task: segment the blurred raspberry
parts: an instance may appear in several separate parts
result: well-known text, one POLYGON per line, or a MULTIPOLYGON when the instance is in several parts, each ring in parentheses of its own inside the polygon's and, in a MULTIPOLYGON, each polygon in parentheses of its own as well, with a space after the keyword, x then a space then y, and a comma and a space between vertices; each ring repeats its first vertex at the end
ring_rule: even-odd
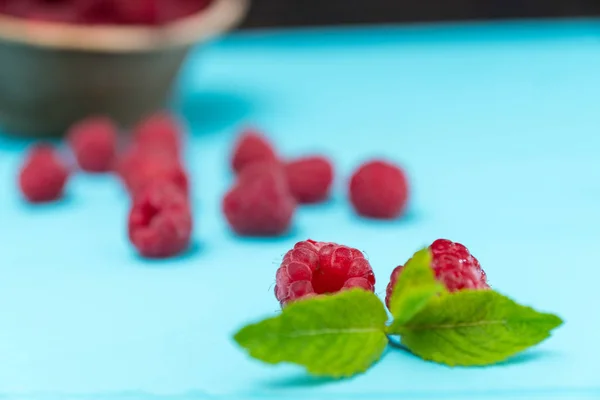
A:
POLYGON ((191 208, 186 196, 177 186, 165 181, 155 181, 150 184, 140 191, 134 199, 129 217, 128 226, 129 237, 131 242, 142 256, 149 258, 165 258, 177 255, 184 251, 189 247, 193 227, 191 208))
POLYGON ((258 132, 253 130, 244 130, 235 142, 231 162, 233 170, 238 173, 248 165, 259 162, 278 162, 278 160, 272 145, 265 136, 258 132))
POLYGON ((134 138, 135 144, 141 151, 163 152, 167 155, 175 158, 179 158, 181 151, 181 137, 183 129, 175 116, 167 112, 160 112, 154 114, 140 122, 134 129, 134 138))
POLYGON ((350 181, 349 190, 350 199, 351 203, 358 214, 366 217, 384 219, 392 219, 401 215, 406 208, 408 200, 408 184, 406 176, 401 168, 393 164, 384 161, 376 160, 361 165, 353 175, 350 181))
POLYGON ((157 180, 166 180, 171 182, 178 187, 184 193, 189 194, 189 183, 187 173, 179 161, 162 153, 154 153, 133 148, 119 158, 116 168, 119 175, 130 194, 134 195, 150 183, 157 180))
POLYGON ((284 172, 278 164, 264 163, 255 163, 244 168, 238 177, 237 181, 228 193, 224 196, 222 204, 223 213, 231 227, 237 234, 245 236, 276 236, 285 233, 290 227, 296 207, 296 203, 289 190, 284 172))
POLYGON ((333 182, 333 168, 330 161, 327 158, 319 156, 300 158, 287 163, 285 166, 290 191, 298 202, 304 204, 321 202, 327 199, 330 188, 333 182))
MULTIPOLYGON (((160 13, 161 1, 157 0, 119 0, 114 3, 114 7, 116 8, 116 13, 123 22, 129 24, 135 24, 152 25, 160 23, 160 13)), ((168 0, 173 2, 177 2, 177 0, 168 0)))
POLYGON ((212 0, 162 0, 160 14, 160 19, 162 23, 167 23, 191 16, 207 8, 212 2, 212 0))
POLYGON ((21 168, 18 179, 19 186, 22 193, 29 202, 38 203, 55 201, 61 197, 69 175, 68 169, 62 161, 54 149, 49 146, 41 145, 33 147, 29 152, 21 168))
POLYGON ((111 170, 116 153, 117 129, 112 120, 106 117, 91 117, 73 125, 68 132, 68 140, 74 154, 79 165, 82 170, 90 172, 106 172, 111 170))

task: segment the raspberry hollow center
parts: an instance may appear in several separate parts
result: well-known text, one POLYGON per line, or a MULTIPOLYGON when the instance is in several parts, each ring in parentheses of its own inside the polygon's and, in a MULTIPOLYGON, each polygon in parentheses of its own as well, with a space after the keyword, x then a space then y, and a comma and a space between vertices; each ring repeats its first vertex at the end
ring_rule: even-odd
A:
POLYGON ((147 201, 142 207, 139 216, 140 217, 139 224, 141 226, 147 227, 151 225, 153 220, 157 217, 160 212, 160 209, 151 203, 147 201))
POLYGON ((370 265, 359 250, 333 243, 317 242, 309 240, 297 243, 295 247, 286 254, 280 267, 277 272, 277 284, 275 290, 276 297, 282 305, 300 298, 316 295, 335 293, 345 289, 360 288, 370 291, 374 291, 375 278, 370 265))

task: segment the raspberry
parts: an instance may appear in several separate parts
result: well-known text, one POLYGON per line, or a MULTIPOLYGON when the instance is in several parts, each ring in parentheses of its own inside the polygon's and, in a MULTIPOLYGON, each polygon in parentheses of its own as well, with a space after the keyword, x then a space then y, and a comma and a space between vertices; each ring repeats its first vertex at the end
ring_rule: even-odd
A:
POLYGON ((68 140, 78 163, 82 170, 90 172, 106 172, 111 170, 116 152, 117 133, 117 129, 111 120, 105 117, 93 117, 82 121, 72 126, 68 134, 68 140))
POLYGON ((291 193, 299 203, 317 203, 326 200, 329 194, 330 188, 333 182, 333 168, 329 160, 324 157, 316 156, 311 157, 301 158, 287 163, 285 167, 291 193))
POLYGON ((181 137, 182 128, 174 116, 166 112, 159 112, 143 120, 134 130, 135 145, 142 151, 162 152, 174 158, 179 158, 181 151, 181 137))
POLYGON ((212 2, 212 0, 180 0, 176 1, 170 0, 163 0, 163 4, 161 10, 161 20, 165 23, 177 20, 181 18, 187 17, 197 13, 207 8, 212 2))
POLYGON ((124 3, 114 0, 74 0, 74 5, 79 15, 79 22, 89 24, 114 24, 126 22, 122 20, 121 16, 118 13, 117 7, 124 3))
POLYGON ((53 148, 43 145, 32 147, 22 167, 18 178, 20 190, 28 201, 34 203, 38 203, 55 201, 61 197, 70 172, 63 163, 53 148))
POLYGON ((30 20, 35 21, 57 22, 66 23, 74 23, 79 21, 79 15, 69 4, 61 3, 50 3, 48 4, 44 3, 42 4, 38 4, 27 12, 25 13, 24 17, 30 20))
POLYGON ((276 275, 275 295, 282 306, 299 299, 322 294, 333 293, 352 288, 361 288, 368 291, 374 292, 375 278, 372 269, 362 252, 356 249, 334 243, 318 242, 311 240, 296 243, 295 247, 286 253, 276 275))
POLYGON ((366 217, 382 219, 392 219, 401 215, 406 208, 408 197, 408 184, 404 173, 399 167, 384 161, 375 160, 364 164, 354 173, 350 181, 349 193, 351 203, 358 214, 366 217))
MULTIPOLYGON (((448 291, 453 292, 468 289, 489 289, 486 275, 476 258, 472 256, 466 247, 459 243, 455 243, 445 239, 437 239, 429 248, 432 254, 432 268, 435 274, 437 280, 444 284, 448 291)), ((389 302, 392 292, 403 266, 398 266, 392 273, 386 292, 386 303, 389 308, 389 302)))
POLYGON ((151 25, 158 24, 159 20, 159 5, 157 0, 130 0, 124 1, 120 0, 115 2, 114 5, 117 14, 123 22, 130 24, 144 24, 151 25))
POLYGON ((129 215, 128 228, 129 237, 131 242, 142 256, 149 258, 165 258, 174 256, 186 250, 189 246, 193 225, 190 205, 186 195, 175 185, 169 182, 161 181, 155 181, 145 187, 143 191, 139 192, 135 198, 129 215))
POLYGON ((224 197, 222 203, 222 209, 229 224, 236 233, 243 236, 276 236, 285 233, 290 227, 296 207, 296 203, 289 190, 284 172, 279 166, 269 163, 258 163, 247 166, 240 174, 234 186, 224 197))
POLYGON ((231 163, 234 171, 238 173, 249 164, 260 162, 278 162, 277 157, 272 146, 266 138, 258 132, 251 130, 246 130, 240 135, 235 144, 231 163))
POLYGON ((121 157, 117 165, 117 171, 130 194, 134 195, 150 183, 157 180, 166 180, 171 182, 177 186, 182 192, 187 194, 189 191, 189 183, 187 174, 180 162, 162 153, 155 153, 148 151, 143 151, 136 149, 132 149, 121 157))

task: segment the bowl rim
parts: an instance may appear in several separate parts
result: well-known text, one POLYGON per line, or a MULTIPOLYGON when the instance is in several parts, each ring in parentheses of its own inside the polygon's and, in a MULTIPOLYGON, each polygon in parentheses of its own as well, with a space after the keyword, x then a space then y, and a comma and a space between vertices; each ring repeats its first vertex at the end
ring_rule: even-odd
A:
POLYGON ((159 27, 127 26, 108 25, 86 26, 56 22, 36 21, 31 21, 21 18, 4 15, 0 15, 0 40, 42 48, 92 52, 121 53, 157 51, 177 47, 187 47, 197 42, 209 39, 232 28, 242 20, 249 6, 249 0, 214 0, 208 7, 193 15, 159 27))

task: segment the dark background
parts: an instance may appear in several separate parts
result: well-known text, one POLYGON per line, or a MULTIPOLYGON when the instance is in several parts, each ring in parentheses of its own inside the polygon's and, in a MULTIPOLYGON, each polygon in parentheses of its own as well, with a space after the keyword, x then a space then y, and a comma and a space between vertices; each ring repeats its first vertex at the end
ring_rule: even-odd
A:
POLYGON ((595 16, 600 15, 600 0, 253 0, 252 8, 245 23, 245 28, 281 26, 301 26, 378 23, 418 22, 491 19, 595 16))

